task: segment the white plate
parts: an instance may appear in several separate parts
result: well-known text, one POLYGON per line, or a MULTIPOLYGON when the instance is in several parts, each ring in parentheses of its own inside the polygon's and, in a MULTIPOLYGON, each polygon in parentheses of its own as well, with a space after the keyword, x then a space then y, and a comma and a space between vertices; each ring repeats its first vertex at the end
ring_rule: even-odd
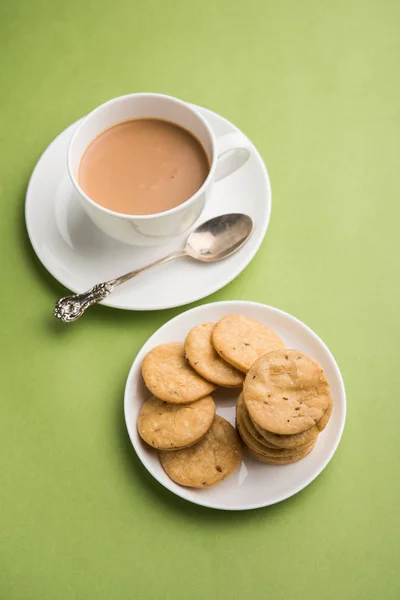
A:
MULTIPOLYGON (((339 444, 345 423, 346 409, 345 389, 339 368, 329 349, 313 331, 296 318, 278 309, 257 303, 241 301, 232 301, 208 304, 190 310, 169 321, 150 337, 136 357, 129 373, 125 390, 125 418, 131 441, 137 454, 145 467, 161 484, 177 495, 194 503, 212 508, 226 510, 245 510, 268 506, 286 499, 300 491, 314 480, 328 464, 339 444), (325 370, 330 384, 334 402, 332 416, 326 428, 319 436, 315 448, 308 456, 295 464, 280 466, 263 464, 253 459, 245 452, 241 467, 222 483, 208 489, 200 490, 181 487, 169 479, 159 463, 157 452, 143 443, 137 432, 136 423, 141 406, 150 394, 146 389, 141 374, 141 364, 144 357, 152 348, 161 343, 183 340, 190 329, 198 323, 217 320, 232 312, 257 319, 271 327, 283 340, 287 347, 302 350, 319 362, 325 370)), ((239 390, 224 390, 213 395, 217 404, 217 413, 235 424, 235 405, 239 390)))
MULTIPOLYGON (((37 164, 31 177, 26 196, 26 224, 31 243, 38 257, 47 270, 61 283, 74 292, 83 292, 95 284, 112 278, 146 264, 184 245, 187 234, 157 247, 141 248, 122 244, 106 236, 91 222, 81 207, 67 173, 66 162, 68 144, 76 127, 77 122, 60 134, 47 148, 37 164)), ((223 213, 241 212, 251 216, 255 224, 254 232, 243 248, 226 260, 213 264, 202 264, 186 258, 167 263, 141 275, 115 290, 102 304, 127 310, 153 310, 175 307, 201 299, 228 284, 247 266, 257 251, 265 235, 269 223, 271 208, 271 193, 268 175, 264 163, 254 146, 251 157, 242 168, 216 184, 212 198, 198 222, 223 213)), ((209 123, 217 136, 239 130, 226 119, 206 109, 197 107, 209 123)))

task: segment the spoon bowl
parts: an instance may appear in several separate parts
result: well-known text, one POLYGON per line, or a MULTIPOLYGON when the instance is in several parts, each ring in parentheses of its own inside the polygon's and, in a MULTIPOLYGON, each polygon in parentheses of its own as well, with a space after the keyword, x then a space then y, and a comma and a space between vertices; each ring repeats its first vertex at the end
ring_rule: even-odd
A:
POLYGON ((215 262, 224 259, 231 255, 244 245, 251 234, 253 229, 253 221, 248 215, 236 213, 215 217, 198 226, 189 236, 186 243, 185 250, 188 255, 197 260, 204 262, 215 262))

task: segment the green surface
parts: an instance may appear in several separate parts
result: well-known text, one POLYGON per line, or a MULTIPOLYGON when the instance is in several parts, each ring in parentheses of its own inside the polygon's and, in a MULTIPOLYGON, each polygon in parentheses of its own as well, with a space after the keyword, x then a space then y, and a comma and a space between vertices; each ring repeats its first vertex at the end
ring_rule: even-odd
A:
POLYGON ((228 1, 39 1, 3 0, 0 5, 0 224, 2 335, 0 439, 0 600, 154 600, 265 600, 399 599, 400 595, 398 559, 400 529, 399 486, 399 228, 400 209, 398 174, 400 121, 399 33, 400 7, 398 1, 228 1), (137 314, 96 307, 74 326, 63 326, 51 319, 52 304, 65 290, 44 271, 30 248, 23 222, 24 195, 30 173, 42 151, 57 133, 98 104, 114 96, 135 91, 160 91, 209 107, 236 123, 257 145, 270 171, 274 202, 271 224, 265 242, 253 262, 235 281, 207 300, 244 299, 275 305, 299 317, 319 333, 335 354, 343 373, 348 393, 348 418, 343 441, 327 470, 301 494, 277 506, 247 513, 232 514, 203 509, 176 498, 153 481, 136 459, 125 430, 122 408, 124 381, 135 354, 151 333, 182 309, 137 314))

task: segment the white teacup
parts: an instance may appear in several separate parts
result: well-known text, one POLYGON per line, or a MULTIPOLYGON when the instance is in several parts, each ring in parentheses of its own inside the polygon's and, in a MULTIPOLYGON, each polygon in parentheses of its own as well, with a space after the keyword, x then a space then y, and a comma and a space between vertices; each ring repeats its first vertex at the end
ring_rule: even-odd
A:
POLYGON ((153 245, 162 244, 164 240, 183 233, 189 229, 200 216, 206 203, 211 199, 214 182, 230 174, 246 161, 250 152, 250 145, 245 137, 239 133, 228 134, 217 139, 205 119, 193 108, 181 100, 161 94, 139 93, 122 96, 111 100, 99 106, 84 118, 76 130, 69 145, 68 154, 68 171, 74 186, 78 193, 85 211, 91 219, 103 232, 120 241, 135 245, 153 245), (157 118, 170 121, 190 131, 202 144, 207 154, 211 167, 207 179, 197 192, 185 202, 165 212, 146 215, 135 215, 119 213, 108 209, 98 204, 83 191, 78 182, 78 170, 83 154, 90 143, 105 130, 121 122, 138 118, 157 118))

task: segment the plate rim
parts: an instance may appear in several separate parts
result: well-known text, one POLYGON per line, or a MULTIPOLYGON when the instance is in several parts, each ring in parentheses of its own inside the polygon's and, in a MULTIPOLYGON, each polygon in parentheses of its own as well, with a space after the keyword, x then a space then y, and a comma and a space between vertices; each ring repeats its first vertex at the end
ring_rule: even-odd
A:
MULTIPOLYGON (((155 311, 181 307, 197 302, 217 292, 233 281, 251 263, 264 240, 269 226, 272 210, 272 191, 270 179, 267 167, 260 153, 249 137, 233 123, 215 111, 192 103, 187 103, 201 112, 209 113, 242 134, 250 142, 254 155, 263 174, 267 193, 266 197, 269 201, 265 202, 266 210, 264 217, 258 223, 260 229, 259 240, 253 249, 246 254, 238 267, 232 270, 213 288, 205 294, 201 293, 187 301, 182 302, 178 301, 149 307, 145 305, 129 306, 121 305, 113 300, 111 295, 99 303, 103 306, 120 310, 139 312, 144 311, 155 311)), ((32 230, 31 222, 28 214, 33 200, 32 188, 35 182, 35 177, 46 154, 62 135, 81 121, 83 116, 58 134, 44 149, 36 163, 32 172, 26 189, 24 214, 26 228, 31 245, 38 259, 51 276, 68 290, 74 293, 82 293, 81 289, 74 288, 67 282, 62 273, 56 273, 52 266, 48 265, 40 250, 39 246, 35 241, 35 236, 32 230)), ((197 222, 202 223, 200 216, 197 222)))
POLYGON ((128 435, 134 450, 141 463, 156 481, 175 495, 191 503, 216 510, 235 512, 254 510, 279 503, 299 493, 314 481, 322 472, 333 458, 342 438, 347 416, 347 405, 346 392, 343 377, 335 357, 329 348, 316 332, 305 323, 293 315, 281 309, 263 303, 244 300, 228 300, 224 301, 212 302, 197 306, 182 312, 168 320, 151 335, 141 347, 137 353, 128 372, 124 393, 124 417, 128 435), (202 501, 185 496, 185 492, 191 488, 179 487, 180 494, 173 486, 173 482, 168 480, 167 482, 161 481, 159 477, 151 471, 147 464, 143 461, 137 445, 131 434, 128 418, 128 405, 130 401, 129 390, 134 370, 141 359, 146 347, 151 344, 152 339, 165 328, 181 318, 185 314, 202 310, 214 306, 228 306, 239 304, 249 307, 266 308, 276 313, 293 320, 307 331, 324 349, 328 353, 338 379, 341 394, 343 401, 343 415, 337 433, 335 441, 325 459, 318 467, 315 472, 293 491, 283 495, 277 500, 270 502, 258 502, 245 507, 215 506, 212 502, 202 501))

